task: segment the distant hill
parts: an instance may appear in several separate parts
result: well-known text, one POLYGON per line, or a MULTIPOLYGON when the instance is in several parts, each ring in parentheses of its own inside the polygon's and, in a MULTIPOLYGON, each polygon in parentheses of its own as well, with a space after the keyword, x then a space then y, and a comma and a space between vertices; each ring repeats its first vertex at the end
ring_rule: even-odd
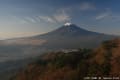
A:
POLYGON ((103 80, 103 77, 119 77, 120 73, 120 53, 120 39, 114 39, 116 40, 107 41, 103 42, 101 46, 96 49, 91 50, 89 49, 78 49, 78 51, 74 51, 66 53, 62 52, 54 52, 45 54, 39 57, 40 58, 33 63, 29 64, 27 68, 26 69, 19 72, 15 77, 11 78, 11 80, 83 80, 87 76, 91 78, 94 77, 101 77, 103 80))

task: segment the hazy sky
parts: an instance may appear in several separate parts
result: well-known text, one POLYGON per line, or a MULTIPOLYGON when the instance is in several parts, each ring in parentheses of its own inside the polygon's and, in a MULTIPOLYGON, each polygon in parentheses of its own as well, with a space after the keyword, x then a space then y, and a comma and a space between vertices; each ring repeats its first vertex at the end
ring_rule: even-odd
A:
POLYGON ((120 0, 0 0, 0 39, 11 38, 15 37, 28 36, 45 33, 55 29, 59 27, 66 22, 71 22, 81 27, 89 30, 103 33, 120 35, 120 0))

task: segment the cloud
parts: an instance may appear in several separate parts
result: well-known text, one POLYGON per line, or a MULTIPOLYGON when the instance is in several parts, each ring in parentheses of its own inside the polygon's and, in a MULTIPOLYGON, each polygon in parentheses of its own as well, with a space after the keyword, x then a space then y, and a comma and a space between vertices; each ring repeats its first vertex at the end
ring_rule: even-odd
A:
POLYGON ((96 15, 96 20, 100 20, 105 18, 109 16, 111 14, 107 13, 102 13, 104 14, 101 14, 97 16, 96 15))
POLYGON ((21 19, 19 22, 23 24, 25 24, 29 22, 24 19, 21 19))
POLYGON ((11 20, 12 19, 17 23, 24 24, 31 23, 35 23, 39 20, 35 17, 31 16, 32 17, 29 16, 23 17, 11 16, 11 20))
MULTIPOLYGON (((77 10, 72 7, 70 7, 70 6, 65 8, 61 8, 61 9, 56 10, 56 12, 53 14, 48 16, 48 15, 47 16, 39 16, 40 19, 46 21, 46 22, 50 22, 50 23, 63 23, 63 22, 68 22, 71 21, 72 18, 70 14, 71 11, 72 13, 75 12, 74 10, 77 10)), ((84 3, 82 3, 79 5, 79 10, 81 10, 81 11, 94 10, 96 9, 96 6, 93 4, 88 2, 84 2, 84 3)), ((75 6, 76 7, 76 6, 75 6)), ((77 7, 78 7, 78 6, 77 7)), ((78 8, 77 9, 78 9, 78 8)))
POLYGON ((110 17, 112 17, 112 12, 111 11, 107 9, 106 11, 96 16, 96 20, 100 20, 110 17))
POLYGON ((54 19, 58 22, 62 22, 71 21, 71 16, 68 14, 67 13, 64 9, 57 12, 57 13, 53 15, 54 19))
POLYGON ((17 24, 21 24, 32 23, 30 22, 34 23, 37 22, 33 19, 35 18, 30 17, 26 17, 14 16, 10 15, 8 16, 5 18, 4 18, 6 21, 4 24, 6 23, 10 25, 17 24))
POLYGON ((41 21, 42 20, 38 17, 40 16, 28 16, 22 17, 12 16, 12 18, 10 19, 12 19, 17 23, 23 24, 36 23, 41 21))
POLYGON ((69 6, 64 8, 57 9, 53 14, 46 15, 42 15, 32 16, 21 18, 20 22, 24 24, 29 23, 36 23, 42 21, 50 23, 55 23, 53 24, 59 23, 70 22, 72 18, 71 13, 74 14, 75 11, 79 9, 80 10, 82 11, 80 12, 90 10, 95 10, 96 8, 92 3, 86 2, 84 2, 78 5, 76 5, 73 7, 69 6))
POLYGON ((36 22, 35 18, 29 17, 25 17, 24 21, 25 20, 29 22, 36 23, 36 22))
POLYGON ((71 16, 67 13, 67 9, 62 9, 58 10, 55 12, 56 13, 49 16, 38 16, 41 20, 52 23, 59 23, 66 22, 71 20, 71 16))
POLYGON ((41 20, 52 23, 56 23, 56 22, 53 17, 47 16, 38 16, 41 20))
POLYGON ((116 25, 117 27, 120 21, 120 15, 112 11, 111 9, 107 8, 108 9, 104 9, 106 10, 100 14, 99 13, 96 17, 95 15, 95 20, 108 24, 110 23, 116 25))
POLYGON ((95 5, 91 4, 93 3, 83 2, 85 3, 81 3, 80 6, 80 10, 84 11, 91 10, 95 10, 96 9, 95 5))

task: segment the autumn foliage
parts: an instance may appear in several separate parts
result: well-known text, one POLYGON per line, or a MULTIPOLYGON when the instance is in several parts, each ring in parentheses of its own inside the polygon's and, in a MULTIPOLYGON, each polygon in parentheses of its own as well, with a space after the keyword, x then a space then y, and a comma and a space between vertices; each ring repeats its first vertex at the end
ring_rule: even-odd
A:
POLYGON ((40 58, 33 63, 29 64, 27 68, 26 69, 21 71, 17 74, 16 75, 12 80, 82 80, 85 78, 83 77, 92 76, 118 76, 120 75, 119 71, 120 73, 120 40, 118 39, 117 39, 110 41, 106 41, 98 48, 93 50, 87 49, 80 49, 77 51, 70 52, 66 53, 62 52, 55 52, 47 53, 39 57, 40 58))

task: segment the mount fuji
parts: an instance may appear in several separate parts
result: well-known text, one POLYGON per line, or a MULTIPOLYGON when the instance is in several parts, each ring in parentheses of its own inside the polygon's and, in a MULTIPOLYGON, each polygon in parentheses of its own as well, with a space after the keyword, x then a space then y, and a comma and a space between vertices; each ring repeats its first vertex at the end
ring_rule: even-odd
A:
POLYGON ((86 30, 74 24, 70 23, 65 23, 64 25, 57 29, 42 35, 38 35, 31 38, 38 39, 42 39, 46 40, 46 43, 42 45, 44 46, 44 47, 52 49, 73 48, 92 48, 97 46, 103 41, 108 40, 114 38, 115 38, 115 36, 103 34, 104 33, 99 33, 86 30))
MULTIPOLYGON (((34 48, 36 52, 40 50, 36 50, 37 49, 48 50, 64 49, 83 48, 92 48, 96 47, 102 42, 106 40, 112 39, 117 37, 112 35, 108 35, 101 33, 95 32, 86 30, 74 24, 70 23, 66 23, 60 27, 57 29, 47 33, 40 35, 33 36, 31 37, 19 38, 15 39, 11 39, 0 41, 0 47, 6 46, 9 47, 7 46, 12 46, 9 50, 11 50, 12 47, 13 47, 13 51, 14 51, 14 47, 16 51, 16 47, 20 53, 19 48, 26 49, 26 47, 29 51, 27 52, 29 52, 33 51, 34 53, 34 48), (29 49, 29 47, 31 48, 33 49, 29 49)), ((7 48, 4 50, 7 51, 9 51, 7 50, 6 50, 7 48)), ((3 48, 2 51, 3 53, 3 48)))
POLYGON ((65 24, 59 28, 50 32, 40 35, 33 36, 31 37, 19 38, 15 39, 1 40, 0 43, 0 55, 4 56, 3 57, 3 59, 1 61, 12 59, 17 59, 26 57, 30 57, 33 56, 33 52, 34 54, 35 55, 49 51, 53 50, 70 49, 87 48, 93 48, 97 47, 100 43, 106 40, 112 39, 116 37, 117 36, 108 35, 101 33, 94 32, 86 30, 74 24, 70 23, 67 23, 65 24), (7 54, 7 59, 6 57, 7 54), (15 58, 12 57, 14 56, 15 58), (5 55, 5 59, 4 57, 5 55))
POLYGON ((10 75, 12 74, 7 72, 9 72, 18 70, 23 65, 25 65, 32 61, 35 57, 37 57, 43 53, 51 51, 57 51, 73 49, 86 48, 94 48, 98 46, 99 44, 105 40, 111 39, 115 38, 115 36, 109 35, 104 34, 90 31, 84 29, 74 24, 70 23, 69 23, 64 24, 64 25, 57 29, 42 35, 39 35, 30 37, 22 38, 12 39, 4 40, 0 40, 0 79, 5 80, 7 77, 2 75, 10 75), (3 79, 4 77, 5 79, 3 79))

